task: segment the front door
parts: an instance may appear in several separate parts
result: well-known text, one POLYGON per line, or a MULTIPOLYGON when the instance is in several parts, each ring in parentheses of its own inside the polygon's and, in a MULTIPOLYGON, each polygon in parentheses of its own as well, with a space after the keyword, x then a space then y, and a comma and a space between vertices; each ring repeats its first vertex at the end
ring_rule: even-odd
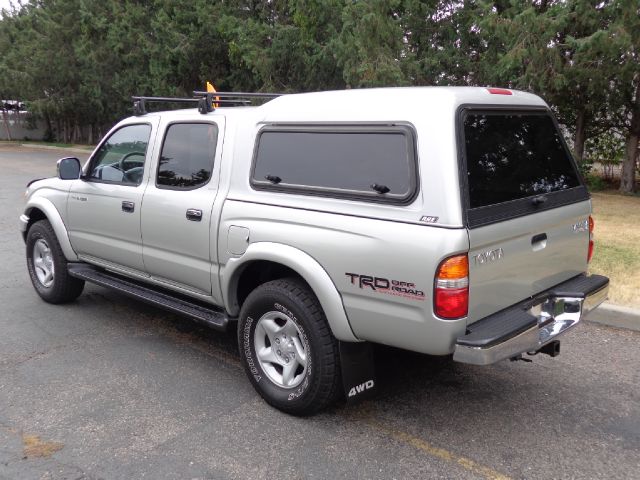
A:
POLYGON ((139 272, 144 271, 142 251, 140 220, 141 203, 148 176, 148 159, 151 155, 148 146, 156 127, 155 122, 151 121, 123 126, 111 133, 103 142, 90 159, 81 178, 73 182, 69 193, 67 211, 69 238, 74 248, 81 258, 94 263, 112 265, 139 272))
POLYGON ((212 211, 218 188, 218 177, 224 120, 220 118, 214 121, 190 122, 173 122, 167 125, 158 161, 145 192, 142 208, 142 222, 143 256, 146 269, 152 278, 204 295, 212 295, 211 266, 217 261, 216 240, 215 236, 217 219, 212 217, 212 211))

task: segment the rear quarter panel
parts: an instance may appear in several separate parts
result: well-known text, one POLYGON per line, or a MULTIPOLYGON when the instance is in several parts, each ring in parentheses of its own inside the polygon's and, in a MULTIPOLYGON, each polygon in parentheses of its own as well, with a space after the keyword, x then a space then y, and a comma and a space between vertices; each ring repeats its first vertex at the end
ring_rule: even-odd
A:
MULTIPOLYGON (((468 237, 465 229, 453 229, 357 217, 317 211, 303 210, 246 202, 227 200, 220 226, 221 234, 235 224, 249 229, 251 242, 273 242, 292 246, 303 251, 312 257, 325 269, 341 296, 352 330, 359 339, 366 340, 430 354, 451 354, 455 338, 464 332, 467 320, 445 321, 434 317, 432 304, 433 280, 436 269, 442 259, 449 255, 468 251, 468 237)), ((221 264, 233 258, 228 249, 220 247, 221 264)))

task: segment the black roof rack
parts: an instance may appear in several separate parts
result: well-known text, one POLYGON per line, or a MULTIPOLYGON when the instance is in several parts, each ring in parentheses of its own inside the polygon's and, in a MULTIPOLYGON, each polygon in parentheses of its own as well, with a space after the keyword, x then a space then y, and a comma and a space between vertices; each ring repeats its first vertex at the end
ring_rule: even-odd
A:
POLYGON ((147 114, 146 104, 151 102, 158 103, 196 103, 200 113, 205 114, 214 110, 218 105, 231 106, 241 106, 250 105, 252 99, 272 99, 282 95, 281 93, 258 93, 236 92, 216 92, 194 91, 194 98, 166 97, 133 96, 133 109, 136 116, 147 114))

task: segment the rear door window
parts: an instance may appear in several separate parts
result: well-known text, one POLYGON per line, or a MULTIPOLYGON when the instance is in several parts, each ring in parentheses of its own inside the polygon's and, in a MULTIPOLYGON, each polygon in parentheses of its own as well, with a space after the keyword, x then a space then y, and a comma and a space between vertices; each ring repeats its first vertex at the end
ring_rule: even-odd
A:
POLYGON ((176 123, 169 126, 166 133, 159 162, 156 181, 158 188, 165 188, 189 190, 197 188, 208 183, 213 170, 218 131, 216 125, 208 123, 176 123))
POLYGON ((375 201, 402 202, 410 199, 416 190, 414 144, 412 132, 407 128, 379 128, 359 129, 342 128, 334 130, 324 128, 292 130, 266 129, 260 135, 256 151, 252 182, 255 188, 271 188, 285 191, 341 197, 351 197, 375 201))

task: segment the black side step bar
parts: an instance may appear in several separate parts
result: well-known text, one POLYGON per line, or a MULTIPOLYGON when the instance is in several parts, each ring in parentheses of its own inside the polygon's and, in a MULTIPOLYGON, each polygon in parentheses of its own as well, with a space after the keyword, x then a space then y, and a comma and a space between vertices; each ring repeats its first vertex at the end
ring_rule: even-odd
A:
POLYGON ((225 331, 229 321, 227 317, 222 311, 207 307, 160 290, 148 285, 143 285, 130 279, 126 279, 116 274, 84 264, 69 264, 68 268, 69 274, 73 277, 80 279, 114 290, 142 301, 196 320, 216 330, 225 331))

